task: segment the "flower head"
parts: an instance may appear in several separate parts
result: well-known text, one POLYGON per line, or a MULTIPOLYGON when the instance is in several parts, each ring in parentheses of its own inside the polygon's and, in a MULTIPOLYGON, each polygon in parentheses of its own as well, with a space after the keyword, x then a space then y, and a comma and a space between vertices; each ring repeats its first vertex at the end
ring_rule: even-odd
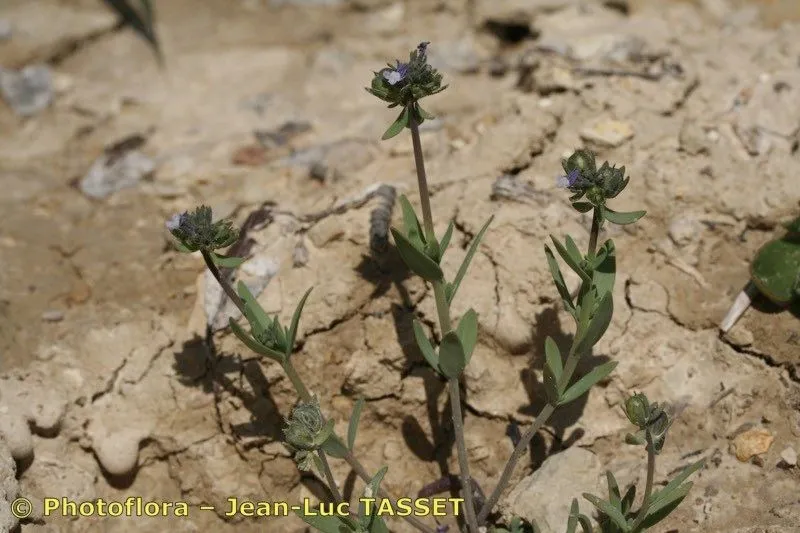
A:
POLYGON ((231 221, 225 220, 213 222, 211 207, 201 206, 192 211, 173 215, 165 224, 170 233, 177 239, 184 251, 191 252, 202 250, 210 251, 231 246, 238 238, 238 232, 232 225, 231 221))
POLYGON ((410 54, 408 63, 396 60, 394 65, 389 65, 374 74, 371 86, 367 91, 390 104, 390 107, 399 106, 408 106, 427 96, 443 91, 446 87, 442 87, 442 75, 427 63, 427 50, 430 43, 426 41, 419 44, 410 54))

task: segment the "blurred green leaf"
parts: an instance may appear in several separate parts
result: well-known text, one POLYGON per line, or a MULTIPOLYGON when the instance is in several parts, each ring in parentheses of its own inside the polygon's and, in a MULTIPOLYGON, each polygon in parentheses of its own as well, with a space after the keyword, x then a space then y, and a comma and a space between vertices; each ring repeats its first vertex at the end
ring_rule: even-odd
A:
POLYGON ((362 409, 365 401, 363 396, 356 401, 349 423, 348 430, 348 448, 352 451, 355 443, 358 426, 362 409))
POLYGON ((405 195, 400 195, 399 200, 401 208, 405 232, 404 235, 420 252, 424 249, 425 239, 419 220, 413 207, 405 195))
POLYGON ((155 16, 153 6, 151 0, 104 0, 106 4, 112 8, 119 16, 123 24, 130 26, 140 37, 146 40, 153 50, 160 65, 163 65, 163 56, 161 50, 159 41, 155 32, 155 16), (138 3, 139 8, 135 8, 138 3))
POLYGON ((562 299, 567 310, 576 319, 576 310, 573 301, 562 274, 559 266, 552 252, 549 247, 545 245, 545 252, 551 274, 555 283, 557 289, 562 299))
POLYGON ((412 324, 416 341, 423 356, 433 369, 439 372, 439 359, 437 354, 426 334, 419 321, 415 319, 412 324))
POLYGON ((268 357, 281 364, 284 364, 284 355, 263 345, 257 341, 247 333, 231 318, 229 320, 229 324, 233 333, 251 350, 261 355, 268 357))
POLYGON ((455 222, 451 221, 448 226, 442 238, 440 243, 441 255, 444 255, 450 243, 452 235, 454 228, 454 223, 455 222))
POLYGON ((478 322, 476 312, 470 308, 461 318, 456 329, 456 331, 463 347, 465 358, 465 367, 469 362, 472 354, 477 343, 478 333, 478 322))
POLYGON ((618 212, 611 210, 606 207, 603 211, 604 218, 610 222, 620 225, 627 225, 635 222, 641 218, 646 214, 646 211, 618 212))
POLYGON ((593 279, 593 283, 597 290, 598 297, 602 298, 607 293, 611 293, 614 287, 616 270, 616 260, 615 247, 613 241, 609 239, 601 246, 602 257, 598 253, 599 264, 595 267, 592 275, 593 279))
POLYGON ((397 135, 408 125, 409 119, 409 112, 408 107, 404 107, 403 110, 398 117, 386 131, 382 136, 382 140, 387 140, 397 135))
POLYGON ((581 277, 583 281, 590 283, 591 279, 589 276, 582 268, 580 264, 583 258, 578 253, 578 257, 574 257, 553 235, 550 236, 557 251, 562 258, 570 267, 573 271, 581 277))
POLYGON ((567 389, 561 397, 558 403, 559 406, 573 401, 581 396, 597 383, 609 375, 617 365, 618 361, 611 361, 596 367, 567 389))
POLYGON ((308 289, 298 304, 293 314, 289 330, 288 329, 287 350, 287 357, 290 356, 294 348, 299 323, 304 306, 309 295, 313 288, 314 287, 308 289))
POLYGON ((601 512, 610 518, 623 532, 629 532, 629 527, 625 518, 618 509, 614 507, 608 502, 588 493, 584 493, 583 497, 591 503, 601 512))
POLYGON ((588 326, 578 337, 578 345, 576 348, 576 353, 583 353, 591 349, 602 337, 606 331, 610 323, 613 313, 613 299, 611 293, 606 293, 600 302, 588 326))
POLYGON ((457 378, 463 371, 466 365, 466 358, 463 347, 456 331, 450 331, 443 337, 439 347, 439 367, 444 375, 449 378, 457 378))

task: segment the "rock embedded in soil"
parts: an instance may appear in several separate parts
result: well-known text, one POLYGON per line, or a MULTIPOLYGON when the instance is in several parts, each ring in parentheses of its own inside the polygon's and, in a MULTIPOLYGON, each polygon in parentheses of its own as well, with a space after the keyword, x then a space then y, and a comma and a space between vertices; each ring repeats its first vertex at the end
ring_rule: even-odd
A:
POLYGON ((752 428, 736 436, 733 440, 732 444, 735 455, 739 461, 746 462, 755 456, 766 453, 774 440, 774 437, 770 431, 762 428, 752 428))
POLYGON ((790 446, 788 446, 781 452, 780 456, 783 463, 789 467, 793 467, 797 465, 798 459, 798 455, 794 448, 790 446))
POLYGON ((536 471, 522 480, 511 492, 506 500, 508 513, 518 516, 535 519, 543 532, 559 532, 568 519, 571 500, 570 495, 579 495, 584 492, 599 494, 600 486, 599 482, 604 472, 600 459, 593 453, 577 446, 573 446, 565 451, 548 457, 536 471))
POLYGON ((49 68, 45 65, 29 65, 18 72, 0 68, 0 94, 9 106, 19 115, 23 117, 28 117, 38 114, 50 105, 54 96, 52 74, 49 68))
POLYGON ((580 132, 581 138, 588 143, 607 148, 614 148, 619 147, 634 136, 634 130, 628 123, 611 119, 601 119, 592 123, 580 132))
POLYGON ((122 476, 130 473, 137 467, 140 443, 143 437, 140 431, 132 429, 115 432, 102 438, 95 437, 92 446, 99 462, 108 473, 115 476, 122 476))

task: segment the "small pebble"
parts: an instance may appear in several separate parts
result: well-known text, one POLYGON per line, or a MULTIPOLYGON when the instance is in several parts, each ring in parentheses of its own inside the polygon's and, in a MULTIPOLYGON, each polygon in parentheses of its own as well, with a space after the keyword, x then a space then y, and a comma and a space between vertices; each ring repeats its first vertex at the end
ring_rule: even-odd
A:
POLYGON ((49 106, 52 102, 54 93, 51 69, 45 65, 30 65, 17 72, 12 70, 0 68, 0 94, 12 109, 20 116, 26 117, 35 115, 49 106))
POLYGON ((787 466, 792 467, 797 466, 798 457, 797 453, 793 447, 789 446, 782 451, 780 455, 781 459, 787 466))
POLYGON ((734 452, 738 460, 742 462, 747 462, 753 457, 767 452, 774 440, 772 433, 765 429, 755 428, 746 431, 736 436, 733 441, 734 452))
POLYGON ((42 313, 42 320, 49 322, 60 322, 64 317, 64 313, 59 310, 48 310, 42 313))

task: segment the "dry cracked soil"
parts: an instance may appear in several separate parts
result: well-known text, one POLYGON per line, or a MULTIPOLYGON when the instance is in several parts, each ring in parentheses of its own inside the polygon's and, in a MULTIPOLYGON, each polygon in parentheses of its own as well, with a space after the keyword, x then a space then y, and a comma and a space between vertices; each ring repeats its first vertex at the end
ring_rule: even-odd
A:
MULTIPOLYGON (((631 184, 612 205, 619 210, 647 209, 647 216, 635 225, 604 228, 619 250, 612 325, 578 372, 613 358, 617 370, 584 398, 560 410, 533 441, 498 509, 497 522, 515 514, 538 521, 543 531, 562 531, 569 501, 586 491, 601 492, 606 469, 614 470, 621 485, 644 482, 644 453, 621 442, 630 428, 620 406, 633 390, 683 408, 658 461, 657 485, 694 460, 706 458, 687 499, 655 532, 800 533, 800 331, 798 314, 757 302, 726 336, 717 325, 746 281, 752 254, 797 214, 800 200, 800 10, 796 1, 358 0, 345 1, 155 0, 165 61, 161 69, 146 45, 96 0, 5 0, 0 7, 0 62, 4 101, 0 106, 0 529, 26 532, 153 531, 306 531, 296 516, 253 519, 223 516, 227 498, 296 502, 325 496, 316 477, 300 474, 280 438, 283 421, 297 397, 277 365, 255 360, 224 326, 232 312, 198 256, 174 252, 163 224, 170 215, 204 203, 248 229, 237 250, 248 257, 236 275, 254 289, 266 310, 288 323, 297 300, 313 285, 300 328, 297 370, 342 432, 358 397, 366 398, 355 451, 370 473, 389 465, 384 485, 391 493, 415 496, 426 484, 458 471, 446 391, 415 347, 411 325, 415 316, 437 336, 433 293, 403 268, 394 248, 370 252, 370 216, 381 183, 419 203, 409 135, 378 141, 394 114, 364 90, 375 70, 424 41, 450 88, 426 101, 436 118, 421 131, 438 231, 454 222, 453 246, 443 266, 452 274, 488 215, 495 215, 453 309, 456 317, 472 306, 479 315, 479 342, 463 381, 466 442, 474 476, 486 492, 493 488, 512 449, 511 428, 527 426, 544 404, 542 384, 543 344, 548 334, 565 350, 574 331, 550 278, 542 247, 551 233, 587 242, 589 219, 574 212, 555 181, 563 157, 582 145, 627 168, 631 184), (129 496, 191 503, 190 517, 45 517, 43 497, 121 501, 129 496), (33 501, 31 516, 17 523, 8 506, 19 495, 33 501)), ((357 498, 363 487, 343 461, 332 460, 333 475, 346 494, 357 498)), ((391 531, 410 531, 403 521, 390 520, 391 531)))

